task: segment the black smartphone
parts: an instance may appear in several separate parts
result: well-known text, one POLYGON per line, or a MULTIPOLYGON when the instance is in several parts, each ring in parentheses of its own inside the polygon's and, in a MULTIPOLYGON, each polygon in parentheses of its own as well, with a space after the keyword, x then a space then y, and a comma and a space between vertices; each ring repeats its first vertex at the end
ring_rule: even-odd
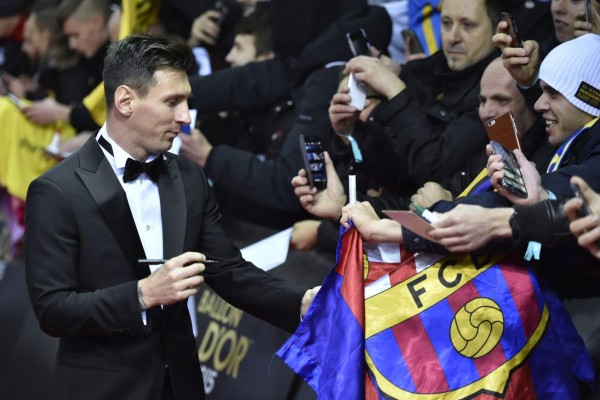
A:
POLYGON ((573 183, 572 182, 571 187, 576 197, 580 198, 581 199, 583 203, 582 210, 582 216, 594 215, 594 214, 589 206, 589 205, 580 188, 579 185, 573 183))
POLYGON ((523 48, 524 46, 523 42, 521 38, 515 21, 513 17, 509 13, 503 12, 501 14, 502 20, 506 21, 508 25, 508 34, 511 36, 512 40, 509 47, 519 47, 523 48))
POLYGON ((302 133, 299 138, 300 149, 303 156, 304 166, 309 182, 310 188, 315 187, 319 190, 322 190, 326 188, 327 179, 323 149, 321 138, 316 136, 304 136, 302 133))
POLYGON ((349 32, 346 35, 352 53, 355 57, 362 55, 371 56, 370 47, 367 37, 366 32, 362 28, 355 31, 349 32))
POLYGON ((508 151, 501 145, 499 143, 492 140, 489 144, 492 146, 493 154, 501 154, 504 165, 503 171, 505 176, 501 179, 500 184, 514 194, 523 198, 527 198, 528 196, 527 190, 517 161, 513 153, 508 151))
POLYGON ((215 21, 216 24, 221 25, 226 17, 229 11, 229 5, 228 5, 226 0, 217 0, 214 5, 214 10, 219 11, 221 16, 217 19, 215 21))
POLYGON ((420 53, 424 53, 423 47, 421 43, 414 30, 408 29, 404 29, 400 32, 403 38, 405 43, 407 42, 410 37, 411 49, 411 53, 414 54, 420 53))

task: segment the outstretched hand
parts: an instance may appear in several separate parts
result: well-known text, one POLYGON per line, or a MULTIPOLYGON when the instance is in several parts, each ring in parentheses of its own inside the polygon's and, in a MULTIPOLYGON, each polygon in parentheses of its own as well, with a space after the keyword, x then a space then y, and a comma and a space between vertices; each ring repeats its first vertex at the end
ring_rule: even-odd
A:
POLYGON ((579 245, 587 249, 595 257, 600 259, 600 195, 592 190, 584 180, 575 176, 571 178, 571 183, 578 185, 581 190, 583 196, 588 205, 591 215, 585 215, 582 211, 584 200, 576 197, 571 199, 566 203, 564 208, 567 215, 571 221, 570 226, 571 232, 577 237, 579 245))
POLYGON ((493 239, 504 236, 510 236, 511 232, 508 221, 513 211, 513 208, 484 208, 480 206, 460 204, 450 211, 442 214, 438 214, 439 220, 433 224, 434 228, 429 233, 433 240, 446 248, 452 252, 469 252, 480 248, 493 239))
POLYGON ((325 164, 326 164, 327 186, 323 191, 319 191, 314 187, 310 187, 305 169, 300 170, 297 176, 292 179, 291 183, 294 188, 294 191, 304 209, 313 215, 321 218, 336 219, 340 217, 342 208, 346 202, 347 198, 342 184, 336 171, 328 152, 324 152, 325 164))
POLYGON ((533 85, 537 78, 540 63, 539 44, 534 40, 528 40, 523 43, 524 47, 510 47, 512 38, 508 33, 508 26, 506 21, 501 21, 498 25, 496 33, 492 38, 493 43, 501 50, 501 57, 504 66, 515 80, 521 85, 527 87, 533 85))
POLYGON ((141 306, 145 309, 160 305, 170 305, 184 300, 198 292, 198 288, 204 281, 204 277, 200 275, 205 269, 203 262, 206 258, 202 253, 192 252, 187 252, 171 259, 164 263, 160 267, 147 277, 138 282, 138 294, 141 306))

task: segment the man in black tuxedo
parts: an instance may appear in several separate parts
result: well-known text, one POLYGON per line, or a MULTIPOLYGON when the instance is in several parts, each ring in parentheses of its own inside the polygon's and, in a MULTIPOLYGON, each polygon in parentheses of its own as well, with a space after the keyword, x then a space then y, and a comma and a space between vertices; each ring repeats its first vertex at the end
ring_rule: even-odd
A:
POLYGON ((204 281, 231 304, 279 327, 293 332, 317 291, 291 285, 273 277, 245 261, 220 226, 218 209, 215 198, 202 170, 182 158, 166 153, 183 125, 190 122, 187 102, 191 89, 185 72, 193 56, 185 45, 141 33, 112 44, 105 59, 104 78, 108 112, 106 124, 74 155, 34 181, 29 188, 26 210, 27 226, 25 257, 28 291, 41 328, 50 335, 60 337, 56 375, 57 399, 204 399, 202 378, 186 301, 204 281), (165 263, 149 267, 138 262, 142 258, 167 259, 165 263), (207 263, 207 257, 218 262, 207 263))

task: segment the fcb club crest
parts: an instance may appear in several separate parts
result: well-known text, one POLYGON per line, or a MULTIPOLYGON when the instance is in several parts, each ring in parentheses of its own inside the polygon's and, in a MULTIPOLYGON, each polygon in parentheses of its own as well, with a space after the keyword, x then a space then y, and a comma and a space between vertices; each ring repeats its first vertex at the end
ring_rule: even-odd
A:
MULTIPOLYGON (((522 366, 542 337, 548 324, 549 314, 536 280, 529 269, 504 262, 500 255, 449 255, 417 273, 414 258, 402 261, 402 267, 383 275, 365 287, 365 355, 371 383, 383 397, 401 399, 459 399, 472 398, 483 393, 501 398, 505 394, 512 375, 522 366), (412 263, 414 273, 406 275, 412 263), (377 290, 368 290, 371 285, 377 290)), ((365 274, 369 283, 369 275, 377 274, 377 263, 371 263, 365 256, 365 274)))

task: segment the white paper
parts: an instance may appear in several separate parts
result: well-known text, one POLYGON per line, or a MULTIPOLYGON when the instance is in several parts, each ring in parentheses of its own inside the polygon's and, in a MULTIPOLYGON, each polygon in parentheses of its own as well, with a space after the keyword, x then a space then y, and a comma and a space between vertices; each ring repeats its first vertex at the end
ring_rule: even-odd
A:
POLYGON ((58 146, 60 142, 60 133, 56 132, 55 132, 51 141, 46 148, 46 152, 54 156, 62 158, 66 158, 72 154, 73 154, 73 152, 69 152, 61 151, 58 146))
POLYGON ((353 74, 350 74, 348 81, 349 94, 351 97, 351 101, 348 105, 355 107, 357 110, 362 111, 365 105, 367 93, 367 88, 366 84, 358 82, 355 78, 353 74))
POLYGON ((276 267, 282 264, 286 261, 292 232, 292 227, 289 228, 241 249, 241 252, 244 259, 251 262, 263 270, 267 271, 276 267))

